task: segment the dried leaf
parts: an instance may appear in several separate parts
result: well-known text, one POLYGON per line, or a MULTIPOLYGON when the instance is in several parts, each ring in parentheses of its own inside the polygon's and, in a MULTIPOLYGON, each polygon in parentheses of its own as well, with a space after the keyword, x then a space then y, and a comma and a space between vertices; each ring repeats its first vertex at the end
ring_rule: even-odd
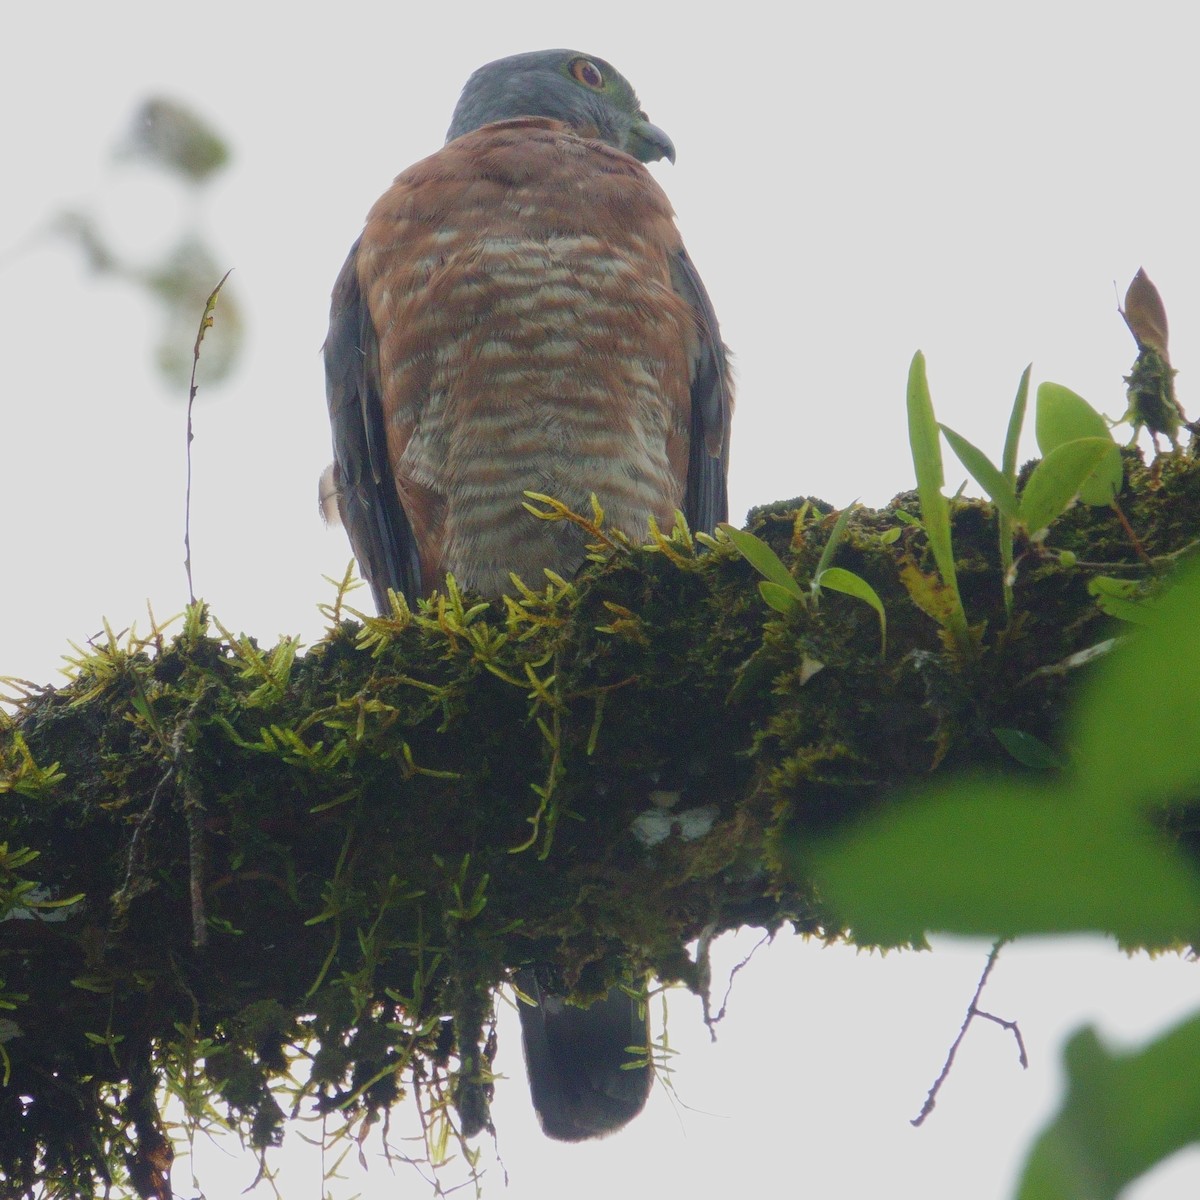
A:
POLYGON ((1164 305, 1158 291, 1143 269, 1139 268, 1126 293, 1121 314, 1141 349, 1153 349, 1165 362, 1169 362, 1168 349, 1168 323, 1164 305))

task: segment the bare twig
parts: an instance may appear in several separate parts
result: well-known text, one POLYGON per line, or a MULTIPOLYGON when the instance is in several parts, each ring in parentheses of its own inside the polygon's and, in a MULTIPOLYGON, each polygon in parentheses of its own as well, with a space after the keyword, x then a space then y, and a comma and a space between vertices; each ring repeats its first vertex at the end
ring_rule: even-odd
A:
MULTIPOLYGON (((181 767, 178 771, 183 812, 188 834, 189 890, 192 918, 192 948, 201 949, 208 944, 208 932, 204 901, 204 831, 205 809, 199 784, 192 772, 181 767)), ((185 752, 180 743, 178 750, 181 759, 185 752)))
MULTIPOLYGON (((708 1029, 713 1042, 717 1041, 715 1026, 725 1018, 728 1004, 732 993, 734 977, 749 964, 758 951, 773 940, 773 934, 766 932, 741 960, 730 970, 726 983, 726 990, 716 1015, 712 1016, 707 986, 702 997, 705 1024, 708 1029)), ((707 944, 703 944, 702 953, 707 956, 707 944)))
POLYGON ((1111 503, 1111 507, 1115 513, 1126 535, 1129 539, 1135 552, 1144 565, 1153 567, 1154 563, 1145 549, 1140 539, 1115 499, 1111 503))
POLYGON ((957 1052, 973 1020, 977 1017, 992 1021, 1013 1033, 1017 1043, 1020 1063, 1023 1068, 1028 1068, 1028 1059, 1023 1039, 1016 1022, 1003 1019, 980 1009, 977 1004, 1002 948, 1011 938, 1001 938, 992 947, 959 1032, 949 1050, 940 1073, 930 1089, 920 1112, 910 1123, 914 1126, 920 1126, 934 1109, 940 1089, 950 1072, 957 1052))
POLYGON ((142 841, 157 812, 159 799, 163 789, 175 779, 176 766, 173 761, 155 786, 145 809, 136 820, 126 853, 126 871, 122 886, 113 894, 113 902, 118 911, 123 911, 134 898, 146 890, 147 885, 140 875, 145 853, 142 847, 142 841))
POLYGON ((204 695, 200 693, 180 718, 169 740, 170 763, 154 788, 149 803, 137 820, 126 857, 126 872, 124 882, 113 898, 118 911, 122 911, 150 885, 142 876, 145 864, 144 839, 155 818, 161 794, 168 785, 175 784, 188 831, 189 851, 189 892, 192 916, 192 945, 199 950, 207 944, 207 923, 203 899, 204 857, 203 835, 205 811, 200 787, 188 768, 187 758, 190 753, 188 738, 204 695))
POLYGON ((200 356, 200 348, 207 330, 213 326, 217 298, 231 271, 232 267, 221 279, 207 299, 193 348, 193 362, 191 371, 186 423, 186 468, 184 562, 189 592, 189 602, 195 604, 195 599, 192 574, 190 542, 190 510, 192 478, 193 405, 198 389, 196 374, 200 356))
POLYGON ((1008 1020, 980 1009, 976 1009, 974 1015, 993 1022, 1013 1033, 1018 1049, 1019 1062, 1023 1069, 1028 1069, 1029 1062, 1026 1048, 1017 1022, 1008 1020))

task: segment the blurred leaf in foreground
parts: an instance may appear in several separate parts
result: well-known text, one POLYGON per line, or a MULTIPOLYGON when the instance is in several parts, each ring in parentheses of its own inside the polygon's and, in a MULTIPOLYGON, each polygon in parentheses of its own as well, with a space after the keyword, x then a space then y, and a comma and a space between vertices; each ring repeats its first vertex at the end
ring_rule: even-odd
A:
POLYGON ((1113 1053, 1105 1047, 1091 1027, 1078 1031, 1065 1047, 1064 1060, 1067 1076, 1067 1095, 1060 1112, 1035 1142, 1017 1193, 1018 1200, 1115 1200, 1124 1187, 1172 1154, 1200 1138, 1200 1016, 1194 1016, 1140 1050, 1113 1053))
POLYGON ((162 95, 146 99, 135 112, 127 141, 120 152, 123 156, 136 157, 156 164, 182 177, 190 183, 203 183, 227 165, 230 157, 229 146, 210 125, 184 104, 162 95))
POLYGON ((1147 624, 1098 668, 1075 713, 1072 766, 1054 781, 1025 774, 977 775, 895 798, 887 813, 825 844, 814 857, 822 894, 861 941, 894 944, 916 940, 929 930, 984 935, 1085 931, 1109 932, 1128 944, 1176 945, 1200 927, 1200 879, 1154 820, 1169 805, 1194 796, 1200 787, 1200 641, 1194 637, 1195 612, 1200 608, 1200 569, 1192 565, 1147 614, 1147 624))

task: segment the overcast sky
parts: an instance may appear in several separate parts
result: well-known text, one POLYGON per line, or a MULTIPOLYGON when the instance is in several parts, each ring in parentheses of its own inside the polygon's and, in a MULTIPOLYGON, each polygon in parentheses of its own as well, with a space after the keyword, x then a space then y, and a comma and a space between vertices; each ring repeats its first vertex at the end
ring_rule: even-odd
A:
MULTIPOLYGON (((317 635, 317 605, 350 557, 344 536, 319 524, 314 485, 329 455, 320 355, 332 282, 368 208, 399 170, 439 147, 461 83, 482 62, 514 52, 564 45, 610 59, 634 84, 650 117, 674 138, 679 163, 655 165, 735 354, 738 379, 731 490, 735 520, 751 505, 803 494, 878 505, 912 483, 902 398, 910 355, 924 349, 938 417, 998 456, 1012 395, 1026 362, 1116 417, 1134 350, 1115 296, 1143 265, 1167 304, 1182 403, 1191 411, 1199 323, 1196 20, 1191 4, 759 4, 745 1, 711 13, 651 3, 257 6, 220 0, 190 5, 111 2, 21 6, 0 16, 4 183, 0 193, 0 338, 6 371, 0 467, 5 507, 0 672, 52 683, 68 642, 143 619, 147 599, 161 618, 182 608, 183 392, 168 393, 149 363, 157 314, 135 290, 89 276, 66 244, 25 240, 55 211, 82 204, 102 213, 113 241, 148 259, 172 242, 196 208, 169 179, 109 162, 137 102, 155 92, 188 102, 229 136, 237 159, 200 204, 208 238, 233 278, 250 337, 242 370, 197 402, 192 538, 196 586, 226 625, 269 641, 281 633, 317 635)), ((1057 1102, 1059 1045, 1066 1032, 1089 1020, 1112 1038, 1140 1041, 1195 1003, 1195 968, 1175 961, 1129 961, 1096 941, 1030 944, 1005 951, 986 1004, 1021 1023, 1033 1062, 1023 1073, 1002 1030, 977 1029, 926 1128, 909 1128, 967 1005, 987 947, 942 944, 934 955, 866 956, 789 941, 775 944, 739 975, 729 1018, 712 1046, 687 995, 670 1005, 679 1104, 659 1088, 644 1118, 607 1143, 566 1148, 541 1139, 529 1110, 513 1021, 505 1022, 496 1110, 509 1186, 490 1168, 487 1199, 731 1194, 996 1200, 1006 1195, 1032 1132, 1057 1102)), ((1200 1154, 1190 1152, 1131 1191, 1136 1200, 1168 1200, 1200 1190, 1200 1154)), ((378 1163, 340 1194, 422 1196, 419 1178, 378 1163)), ((251 1182, 252 1164, 205 1161, 209 1197, 251 1182)), ((317 1198, 321 1187, 305 1162, 286 1195, 317 1198)), ((747 934, 718 952, 728 968, 754 943, 747 934)))

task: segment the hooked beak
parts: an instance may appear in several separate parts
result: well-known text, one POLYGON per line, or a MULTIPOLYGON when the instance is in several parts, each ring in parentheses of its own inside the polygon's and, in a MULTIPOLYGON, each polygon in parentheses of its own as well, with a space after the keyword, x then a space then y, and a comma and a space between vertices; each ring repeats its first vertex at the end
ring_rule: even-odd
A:
POLYGON ((664 158, 674 164, 676 160, 676 152, 672 140, 661 128, 645 120, 640 120, 632 127, 626 151, 643 163, 659 160, 664 158))

